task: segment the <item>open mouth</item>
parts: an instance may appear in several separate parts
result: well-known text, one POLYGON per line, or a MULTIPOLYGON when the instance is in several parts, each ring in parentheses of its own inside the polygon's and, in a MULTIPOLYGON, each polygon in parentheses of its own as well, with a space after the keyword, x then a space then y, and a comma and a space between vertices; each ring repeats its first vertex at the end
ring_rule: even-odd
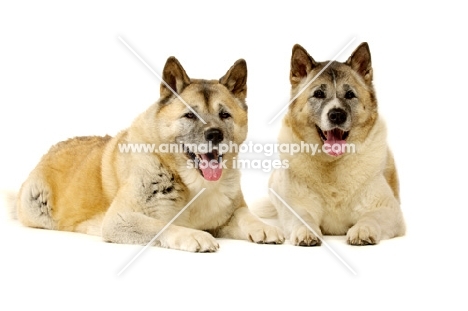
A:
POLYGON ((349 135, 349 131, 345 131, 338 128, 335 128, 324 132, 321 128, 316 125, 317 131, 324 144, 324 151, 328 154, 332 156, 338 156, 344 153, 345 149, 346 141, 349 135))
POLYGON ((222 163, 221 165, 222 156, 215 147, 209 153, 199 154, 195 153, 191 151, 186 148, 186 154, 194 163, 195 168, 196 168, 205 180, 211 181, 215 181, 219 180, 222 174, 222 163))

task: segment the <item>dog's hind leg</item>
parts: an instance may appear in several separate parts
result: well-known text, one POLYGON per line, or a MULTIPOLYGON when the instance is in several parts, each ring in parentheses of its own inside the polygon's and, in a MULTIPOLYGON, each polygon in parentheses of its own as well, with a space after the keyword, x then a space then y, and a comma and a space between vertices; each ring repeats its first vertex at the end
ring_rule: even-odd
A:
POLYGON ((18 219, 25 225, 31 227, 49 229, 56 229, 56 223, 52 217, 52 200, 51 191, 45 180, 38 176, 38 174, 32 173, 28 179, 23 185, 18 196, 17 207, 18 219))

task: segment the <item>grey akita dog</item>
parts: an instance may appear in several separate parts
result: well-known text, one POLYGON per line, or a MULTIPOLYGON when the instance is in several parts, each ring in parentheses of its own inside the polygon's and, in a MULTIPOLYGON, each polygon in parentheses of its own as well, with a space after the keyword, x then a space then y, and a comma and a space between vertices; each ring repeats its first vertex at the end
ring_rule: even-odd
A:
POLYGON ((377 244, 380 240, 403 235, 406 230, 400 206, 398 179, 393 157, 386 142, 386 128, 378 113, 376 96, 372 82, 373 76, 370 51, 367 43, 362 43, 343 64, 335 61, 319 76, 315 77, 329 62, 316 62, 300 44, 293 47, 290 72, 291 98, 297 97, 290 105, 283 122, 279 137, 279 144, 298 144, 302 142, 319 145, 322 152, 312 155, 306 152, 292 155, 285 153, 280 154, 281 159, 289 161, 289 169, 278 169, 272 173, 269 184, 275 193, 270 193, 271 203, 264 205, 261 215, 277 212, 285 233, 294 245, 309 246, 320 245, 322 235, 347 235, 347 242, 353 245, 377 244), (277 194, 308 224, 309 228, 302 223, 281 201, 276 195, 277 194), (346 152, 353 146, 355 152, 346 152))

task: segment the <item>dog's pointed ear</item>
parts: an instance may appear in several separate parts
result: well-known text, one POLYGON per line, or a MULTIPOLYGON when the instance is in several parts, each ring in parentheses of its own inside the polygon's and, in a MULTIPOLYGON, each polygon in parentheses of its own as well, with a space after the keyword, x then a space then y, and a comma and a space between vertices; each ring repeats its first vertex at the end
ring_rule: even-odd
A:
POLYGON ((235 97, 243 101, 247 95, 247 67, 245 59, 238 59, 226 73, 223 77, 219 79, 219 83, 223 84, 230 92, 234 94, 235 97))
POLYGON ((367 42, 363 42, 358 46, 346 62, 346 64, 350 65, 352 69, 353 69, 362 76, 367 84, 372 83, 373 74, 370 50, 367 42))
POLYGON ((172 91, 167 87, 169 86, 172 90, 178 94, 180 94, 186 86, 190 84, 190 79, 183 68, 180 63, 175 57, 171 56, 166 62, 163 72, 162 78, 165 83, 162 82, 160 88, 160 93, 161 97, 172 96, 172 91))
POLYGON ((292 50, 291 64, 290 77, 290 81, 293 86, 297 85, 303 78, 307 77, 307 75, 311 70, 317 66, 317 64, 315 61, 301 45, 295 44, 292 50))

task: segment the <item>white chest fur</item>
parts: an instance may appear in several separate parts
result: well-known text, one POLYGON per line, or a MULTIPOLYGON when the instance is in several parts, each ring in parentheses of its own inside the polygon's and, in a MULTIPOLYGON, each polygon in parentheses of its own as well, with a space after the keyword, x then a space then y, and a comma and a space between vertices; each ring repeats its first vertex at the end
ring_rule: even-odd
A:
POLYGON ((183 181, 190 190, 190 200, 195 197, 198 193, 202 192, 189 206, 176 224, 187 226, 197 229, 213 229, 225 224, 232 214, 235 208, 234 203, 240 192, 240 186, 237 173, 233 174, 225 174, 226 172, 222 173, 228 176, 222 176, 220 180, 215 182, 205 180, 198 172, 194 170, 181 172, 181 176, 183 181))

